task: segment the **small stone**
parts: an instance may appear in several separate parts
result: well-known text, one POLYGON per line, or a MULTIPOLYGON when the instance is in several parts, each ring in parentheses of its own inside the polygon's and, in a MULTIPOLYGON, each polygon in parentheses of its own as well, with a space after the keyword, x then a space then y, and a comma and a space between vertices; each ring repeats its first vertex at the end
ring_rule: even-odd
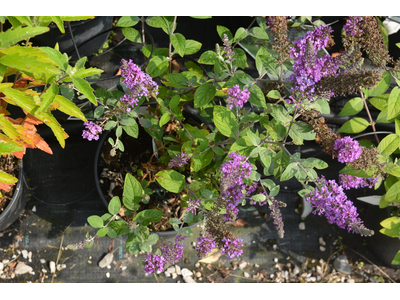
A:
POLYGON ((36 212, 36 206, 33 206, 32 208, 32 212, 36 212))
POLYGON ((327 245, 326 244, 326 243, 321 236, 320 238, 319 236, 319 244, 323 246, 327 245))
POLYGON ((196 246, 196 242, 193 242, 192 245, 194 248, 196 246))
POLYGON ((1 261, 0 263, 0 271, 2 271, 4 267, 4 265, 1 261))
POLYGON ((278 244, 274 244, 273 246, 273 250, 276 250, 278 246, 276 245, 278 244))
POLYGON ((127 266, 122 266, 121 269, 123 271, 127 269, 127 266))
POLYGON ((64 264, 58 264, 56 268, 58 272, 59 271, 60 271, 66 268, 66 265, 64 264))
POLYGON ((21 254, 25 260, 26 259, 28 258, 28 251, 26 250, 22 250, 21 253, 21 254))
MULTIPOLYGON (((196 283, 196 281, 190 276, 184 276, 183 279, 186 283, 196 283)), ((182 272, 184 270, 183 268, 182 272)))
POLYGON ((323 252, 327 249, 325 247, 321 245, 319 248, 321 252, 323 252))
POLYGON ((50 269, 50 273, 54 274, 56 270, 55 262, 54 261, 50 261, 49 265, 50 269))
POLYGON ((299 229, 301 230, 305 230, 305 223, 304 222, 300 222, 299 225, 299 229))
POLYGON ((200 263, 196 263, 195 266, 197 268, 199 268, 201 266, 200 263))
POLYGON ((113 253, 107 253, 99 263, 99 267, 102 268, 106 267, 112 263, 113 259, 113 253))
POLYGON ((249 278, 250 276, 251 275, 247 272, 244 272, 244 276, 245 278, 249 278))
POLYGON ((355 280, 353 279, 348 279, 347 282, 350 283, 355 283, 355 280))
POLYGON ((8 259, 4 259, 2 260, 3 264, 5 264, 9 263, 9 260, 8 259))
POLYGON ((43 268, 41 271, 44 273, 47 273, 47 270, 43 268))
POLYGON ((40 263, 43 264, 47 263, 46 262, 46 260, 44 259, 40 259, 40 263))
POLYGON ((4 233, 2 231, 0 234, 0 237, 3 237, 4 235, 4 233))
POLYGON ((189 269, 185 268, 184 267, 181 271, 183 277, 192 276, 193 274, 189 269))
POLYGON ((167 271, 164 272, 165 277, 171 277, 171 273, 167 271))
POLYGON ((255 268, 259 268, 261 266, 257 264, 254 264, 254 265, 255 268))
POLYGON ((197 273, 195 274, 197 278, 199 278, 203 275, 199 272, 195 272, 197 273))
POLYGON ((28 261, 31 262, 32 262, 32 258, 31 260, 32 256, 32 252, 30 251, 28 254, 28 261))
POLYGON ((239 269, 242 270, 247 266, 247 262, 244 261, 239 264, 239 269))
POLYGON ((88 264, 91 264, 93 262, 90 260, 88 260, 88 264))
POLYGON ((108 278, 110 278, 110 273, 108 271, 106 274, 107 279, 108 278))
POLYGON ((176 274, 178 273, 172 273, 172 279, 176 279, 178 275, 176 274))
POLYGON ((278 263, 278 258, 274 258, 273 261, 276 263, 278 263))
POLYGON ((170 273, 170 274, 175 273, 175 266, 170 266, 169 269, 168 267, 166 271, 170 273))
POLYGON ((107 269, 111 269, 111 265, 107 265, 107 269))
POLYGON ((316 278, 316 281, 320 281, 322 278, 319 274, 316 278))
POLYGON ((180 266, 179 265, 175 265, 175 273, 178 275, 182 275, 180 266))
POLYGON ((286 260, 290 260, 291 258, 289 255, 286 259, 286 260))
POLYGON ((18 275, 23 275, 21 274, 29 273, 33 271, 33 268, 27 265, 23 262, 19 262, 15 268, 15 274, 18 275))
POLYGON ((314 276, 310 277, 309 276, 309 281, 312 282, 316 282, 316 277, 312 277, 314 276))
POLYGON ((337 271, 345 275, 350 275, 351 273, 351 268, 346 255, 340 255, 334 260, 333 265, 336 270, 337 271))

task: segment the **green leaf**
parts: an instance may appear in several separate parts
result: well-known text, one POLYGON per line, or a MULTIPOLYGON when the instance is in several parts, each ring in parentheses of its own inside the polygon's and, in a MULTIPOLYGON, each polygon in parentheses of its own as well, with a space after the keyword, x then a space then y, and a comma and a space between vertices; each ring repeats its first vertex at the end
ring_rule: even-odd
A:
POLYGON ((102 73, 103 71, 103 70, 95 68, 90 68, 84 69, 86 68, 81 68, 73 74, 72 78, 78 78, 76 77, 83 78, 89 77, 91 76, 102 73))
POLYGON ((238 122, 235 116, 232 111, 225 107, 218 105, 214 107, 213 115, 214 117, 214 121, 215 125, 220 132, 225 136, 230 137, 235 137, 237 133, 238 129, 238 122))
POLYGON ((135 204, 137 204, 141 201, 143 193, 143 189, 139 182, 138 181, 132 174, 128 173, 127 173, 125 177, 123 193, 123 202, 124 204, 127 208, 132 210, 135 204))
POLYGON ((39 109, 38 108, 38 112, 43 112, 47 110, 47 109, 54 100, 56 96, 59 92, 59 88, 57 84, 55 83, 53 83, 47 90, 46 92, 42 94, 40 98, 41 102, 41 105, 39 109))
POLYGON ((137 123, 135 121, 134 125, 130 126, 123 125, 122 127, 125 132, 130 136, 134 138, 137 138, 139 134, 139 128, 137 123))
POLYGON ((345 105, 342 110, 338 115, 339 116, 348 116, 355 115, 361 111, 363 109, 364 105, 362 98, 358 97, 357 97, 348 101, 345 105))
POLYGON ((242 40, 248 36, 248 33, 245 28, 241 27, 239 28, 238 28, 235 34, 234 38, 232 42, 234 43, 242 40))
POLYGON ((252 196, 251 195, 251 199, 254 201, 259 202, 264 202, 266 200, 266 196, 263 194, 257 194, 252 196))
POLYGON ((218 34, 222 41, 224 34, 226 34, 227 35, 229 40, 231 41, 233 38, 233 36, 231 32, 227 27, 219 25, 217 25, 217 30, 218 34))
POLYGON ((95 105, 97 105, 97 102, 95 97, 93 88, 90 85, 87 81, 81 78, 73 78, 72 80, 74 85, 89 101, 95 105))
POLYGON ((19 151, 23 151, 24 149, 24 147, 18 145, 5 142, 0 142, 0 155, 13 153, 19 151))
POLYGON ((202 45, 200 42, 194 40, 188 39, 185 43, 185 50, 184 55, 191 55, 196 53, 201 49, 202 45))
POLYGON ((387 109, 389 96, 391 94, 383 94, 369 99, 369 101, 372 105, 378 109, 378 110, 383 111, 387 109))
POLYGON ((280 99, 281 97, 281 93, 280 95, 279 91, 275 90, 272 90, 268 92, 267 97, 268 98, 276 99, 280 99))
POLYGON ((107 227, 103 228, 101 228, 97 231, 96 235, 99 237, 103 237, 106 236, 109 230, 109 228, 107 227))
POLYGON ((185 185, 185 176, 181 174, 174 170, 163 170, 158 172, 155 176, 155 177, 157 181, 162 187, 168 191, 175 193, 178 193, 182 191, 185 185))
POLYGON ((391 154, 400 146, 400 136, 399 136, 396 134, 390 134, 383 138, 376 149, 383 155, 389 156, 391 154))
POLYGON ((191 161, 192 161, 191 167, 191 171, 193 172, 197 172, 208 165, 213 158, 214 156, 214 152, 211 150, 213 149, 210 149, 199 155, 192 157, 191 161))
POLYGON ((96 119, 101 118, 103 116, 104 112, 104 106, 101 106, 101 105, 97 107, 96 108, 94 111, 93 117, 96 119))
POLYGON ((53 48, 47 47, 40 47, 40 50, 46 53, 52 61, 58 65, 63 71, 66 71, 68 68, 68 58, 57 50, 53 48))
POLYGON ((348 165, 347 164, 344 168, 339 171, 339 174, 345 174, 359 177, 366 178, 371 178, 373 177, 373 173, 370 171, 358 170, 353 168, 348 165))
POLYGON ((139 212, 135 217, 134 220, 141 224, 141 225, 146 226, 151 222, 156 222, 160 220, 163 214, 164 213, 160 210, 150 209, 139 212))
POLYGON ((34 27, 30 26, 25 26, 27 27, 19 27, 14 29, 10 29, 4 32, 0 32, 0 49, 3 48, 7 48, 17 43, 26 39, 34 37, 34 36, 42 34, 51 30, 47 27, 42 27, 38 26, 34 27))
POLYGON ((150 234, 146 241, 149 245, 152 245, 157 244, 155 243, 159 240, 159 236, 156 234, 150 234))
POLYGON ((240 68, 244 69, 248 67, 247 61, 247 57, 245 52, 243 49, 239 48, 235 48, 235 53, 233 57, 235 58, 234 63, 235 64, 240 68))
POLYGON ((172 98, 169 103, 169 108, 172 109, 176 108, 179 105, 181 97, 180 99, 180 95, 176 95, 173 97, 172 98))
POLYGON ((368 90, 362 89, 366 97, 374 97, 382 94, 385 93, 388 88, 389 88, 391 80, 391 76, 389 72, 385 71, 387 72, 382 73, 383 78, 378 82, 376 86, 368 90))
POLYGON ((397 86, 393 88, 393 89, 390 93, 388 100, 387 115, 387 119, 391 119, 396 117, 399 115, 400 111, 400 90, 398 86, 397 86))
POLYGON ((290 160, 290 157, 286 151, 282 150, 280 150, 274 158, 274 177, 277 178, 282 174, 285 169, 289 164, 290 160))
POLYGON ((340 127, 338 131, 340 132, 347 133, 357 133, 361 132, 367 128, 370 124, 368 121, 362 118, 354 118, 352 119, 347 121, 340 127))
POLYGON ((259 76, 264 76, 266 72, 273 74, 278 65, 276 59, 277 58, 272 57, 268 51, 263 47, 259 47, 261 48, 257 51, 256 58, 256 67, 259 74, 259 76))
POLYGON ((198 63, 203 64, 209 65, 213 65, 218 62, 218 58, 217 54, 213 51, 209 50, 204 52, 203 52, 198 60, 198 63))
POLYGON ((399 265, 400 263, 400 250, 399 250, 392 261, 391 264, 395 265, 399 265))
POLYGON ((120 200, 118 196, 114 196, 109 203, 108 208, 109 213, 115 215, 113 214, 118 214, 121 208, 121 204, 120 200))
POLYGON ((64 35, 65 31, 64 24, 62 20, 59 16, 51 16, 52 21, 56 24, 61 33, 63 33, 64 35))
POLYGON ((96 228, 102 228, 104 224, 103 219, 101 217, 97 216, 93 215, 95 216, 91 216, 87 218, 88 223, 93 227, 96 228))
POLYGON ((147 67, 146 71, 152 78, 157 77, 164 73, 168 68, 169 64, 167 58, 164 56, 155 56, 151 58, 147 67))
POLYGON ((129 40, 135 43, 142 43, 142 37, 139 31, 133 28, 127 27, 126 27, 122 29, 122 31, 123 35, 129 40))
POLYGON ((136 16, 122 16, 118 21, 116 25, 118 27, 130 27, 136 25, 140 20, 140 18, 136 16))
POLYGON ((204 83, 199 87, 196 90, 194 94, 194 107, 197 108, 201 107, 209 103, 214 97, 216 93, 216 89, 213 85, 208 83, 204 83))
POLYGON ((186 39, 182 34, 178 33, 175 33, 171 35, 170 38, 172 45, 173 46, 175 51, 182 57, 185 55, 186 39))
MULTIPOLYGON (((384 169, 385 172, 393 176, 398 177, 400 178, 400 165, 397 165, 393 163, 387 163, 384 169)), ((385 185, 388 180, 387 178, 385 181, 385 185)))
POLYGON ((267 32, 263 29, 259 27, 252 27, 249 31, 249 35, 250 35, 258 39, 269 39, 267 32))
POLYGON ((159 122, 159 126, 161 127, 169 122, 170 118, 171 118, 171 114, 168 112, 166 113, 164 113, 161 117, 159 122))

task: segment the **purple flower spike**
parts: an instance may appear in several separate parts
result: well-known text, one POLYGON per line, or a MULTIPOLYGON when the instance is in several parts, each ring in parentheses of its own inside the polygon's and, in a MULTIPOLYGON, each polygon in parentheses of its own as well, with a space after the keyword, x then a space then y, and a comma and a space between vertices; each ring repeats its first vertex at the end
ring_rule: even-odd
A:
POLYGON ((354 140, 349 136, 342 138, 336 140, 334 144, 334 148, 338 153, 338 161, 342 163, 348 162, 352 162, 360 157, 362 150, 361 146, 359 145, 358 141, 354 140))
POLYGON ((222 250, 221 249, 222 254, 224 254, 229 258, 239 257, 243 252, 243 250, 239 248, 243 246, 242 239, 237 238, 235 239, 231 239, 224 237, 222 240, 224 243, 222 250))
POLYGON ((177 167, 182 167, 187 164, 190 158, 189 154, 186 152, 180 152, 182 153, 177 155, 173 158, 172 158, 168 164, 169 169, 170 168, 177 167))
POLYGON ((154 271, 158 271, 160 272, 164 271, 164 267, 165 259, 161 254, 157 254, 151 255, 153 254, 148 253, 146 259, 143 261, 147 263, 145 267, 144 268, 144 272, 148 275, 154 272, 154 271))
POLYGON ((238 85, 236 85, 228 89, 228 95, 226 99, 227 104, 229 104, 231 110, 234 105, 237 107, 243 107, 244 103, 246 103, 248 100, 250 96, 250 92, 246 89, 241 90, 238 85))
POLYGON ((90 141, 93 140, 97 140, 99 139, 99 135, 102 131, 102 130, 101 126, 100 126, 95 123, 91 121, 87 122, 84 122, 84 126, 86 127, 86 130, 83 131, 82 136, 85 140, 86 139, 90 141))
POLYGON ((355 36, 360 35, 363 31, 359 28, 358 23, 362 21, 364 17, 350 16, 347 20, 345 25, 343 26, 344 32, 345 30, 346 35, 351 36, 355 36))
POLYGON ((208 232, 203 236, 198 238, 197 244, 196 246, 196 250, 198 254, 199 258, 203 258, 207 256, 208 254, 212 252, 212 251, 215 247, 216 243, 215 242, 215 238, 211 237, 211 236, 208 232))

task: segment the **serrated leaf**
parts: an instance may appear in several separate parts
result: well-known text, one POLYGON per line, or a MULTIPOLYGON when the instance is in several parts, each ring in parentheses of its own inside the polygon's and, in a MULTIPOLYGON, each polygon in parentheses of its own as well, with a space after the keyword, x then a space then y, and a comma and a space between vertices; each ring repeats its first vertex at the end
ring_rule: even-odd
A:
POLYGON ((3 48, 7 48, 17 43, 26 39, 34 37, 34 36, 42 34, 51 30, 47 27, 42 27, 38 26, 34 27, 30 26, 25 26, 27 27, 18 27, 14 29, 10 29, 0 33, 0 49, 3 48))
POLYGON ((64 71, 66 71, 68 67, 68 60, 66 56, 61 53, 57 50, 53 48, 47 47, 40 47, 40 51, 41 50, 47 54, 51 60, 55 63, 64 71))
POLYGON ((56 96, 59 92, 59 88, 57 84, 55 83, 53 83, 47 90, 46 92, 42 94, 40 98, 41 102, 40 109, 39 107, 38 112, 43 112, 47 110, 47 109, 54 100, 56 96))

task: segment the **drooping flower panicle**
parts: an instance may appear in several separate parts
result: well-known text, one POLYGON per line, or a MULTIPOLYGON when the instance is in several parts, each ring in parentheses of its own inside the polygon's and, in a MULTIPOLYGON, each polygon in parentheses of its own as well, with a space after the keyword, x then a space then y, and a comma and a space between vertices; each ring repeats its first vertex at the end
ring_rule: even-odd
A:
POLYGON ((379 181, 379 177, 377 178, 364 178, 350 175, 340 174, 339 175, 339 183, 344 189, 348 189, 355 188, 355 189, 362 188, 366 187, 371 188, 379 181))
POLYGON ((187 164, 190 158, 189 154, 186 152, 181 152, 181 153, 172 158, 168 164, 169 169, 170 168, 177 167, 182 167, 187 164))
POLYGON ((243 250, 239 247, 243 247, 243 240, 238 238, 228 238, 224 237, 222 240, 222 241, 224 244, 222 249, 221 250, 222 254, 224 254, 229 258, 239 257, 243 252, 243 250))
POLYGON ((306 195, 307 196, 306 200, 309 201, 314 209, 313 214, 317 214, 319 215, 324 214, 327 219, 330 223, 338 225, 341 228, 346 229, 350 232, 356 233, 365 236, 371 236, 374 232, 368 229, 364 226, 362 221, 358 216, 357 210, 354 206, 352 201, 348 200, 346 195, 343 191, 343 188, 334 181, 336 180, 326 180, 324 176, 322 176, 315 181, 317 186, 314 190, 306 195))
POLYGON ((212 252, 216 245, 215 240, 215 238, 211 236, 207 231, 203 236, 199 237, 197 241, 196 249, 199 258, 203 258, 207 256, 208 254, 212 252))

